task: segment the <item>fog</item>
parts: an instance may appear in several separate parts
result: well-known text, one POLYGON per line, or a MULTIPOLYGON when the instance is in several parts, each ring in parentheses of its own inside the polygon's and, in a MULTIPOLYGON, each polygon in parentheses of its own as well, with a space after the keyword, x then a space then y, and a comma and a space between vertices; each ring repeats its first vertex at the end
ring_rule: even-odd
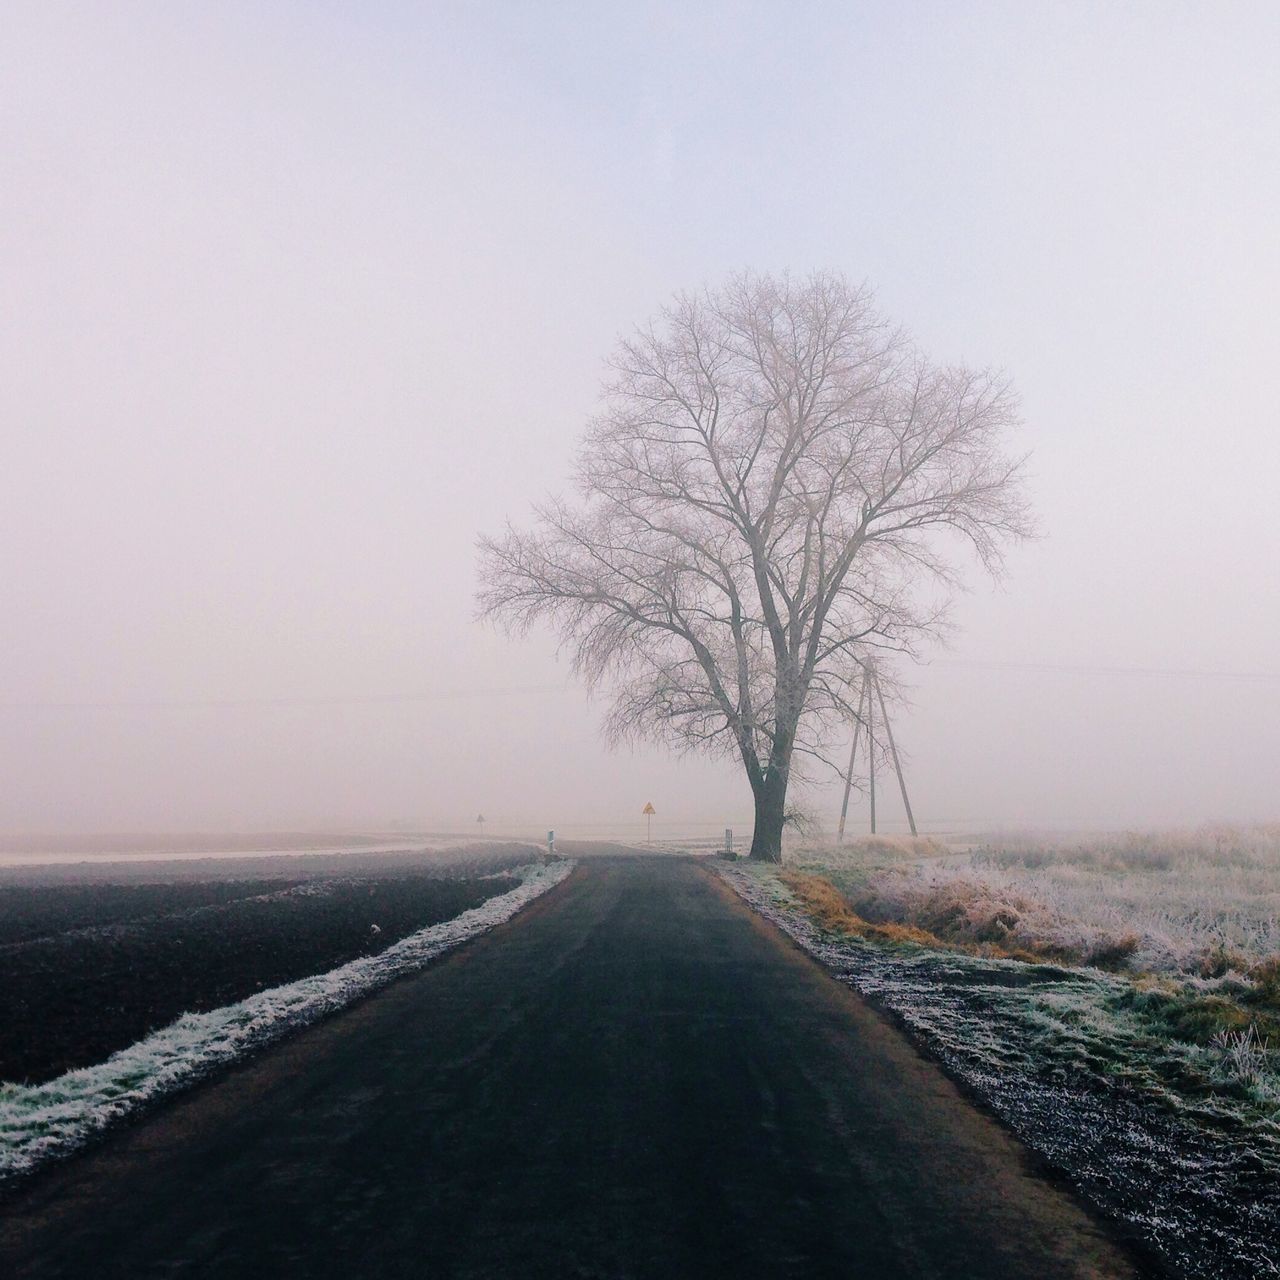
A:
MULTIPOLYGON (((378 828, 397 821, 460 830, 483 811, 493 828, 635 823, 650 800, 662 831, 749 825, 750 792, 731 764, 602 748, 593 704, 544 633, 514 641, 474 622, 475 540, 568 486, 573 455, 614 340, 678 290, 739 270, 829 267, 867 281, 934 359, 1004 367, 1019 387, 1041 538, 1016 549, 998 586, 973 569, 951 647, 908 675, 914 704, 896 723, 916 811, 927 827, 1167 825, 1276 817, 1280 730, 1277 309, 1280 304, 1280 90, 1274 72, 1280 15, 1272 5, 253 5, 7 5, 0 52, 3 444, 0 497, 0 831, 378 828)), ((808 801, 833 826, 839 795, 830 787, 808 801)))

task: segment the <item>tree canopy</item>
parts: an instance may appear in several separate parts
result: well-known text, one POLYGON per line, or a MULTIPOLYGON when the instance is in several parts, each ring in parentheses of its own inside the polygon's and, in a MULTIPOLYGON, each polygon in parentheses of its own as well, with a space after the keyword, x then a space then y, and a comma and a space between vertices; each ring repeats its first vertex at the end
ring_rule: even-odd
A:
POLYGON ((757 803, 753 856, 778 857, 785 791, 798 755, 820 755, 834 720, 851 720, 863 664, 879 650, 909 651, 941 623, 940 609, 921 581, 955 584, 957 537, 991 570, 998 570, 1003 544, 1030 529, 1017 460, 1005 452, 1005 436, 1018 417, 1008 381, 990 372, 932 364, 876 311, 869 291, 827 272, 802 280, 744 273, 716 289, 684 294, 616 348, 598 415, 588 428, 577 465, 578 500, 542 504, 532 528, 482 539, 481 612, 519 630, 545 620, 557 630, 586 681, 610 688, 609 734, 615 741, 642 734, 686 748, 728 752, 740 758, 757 803))

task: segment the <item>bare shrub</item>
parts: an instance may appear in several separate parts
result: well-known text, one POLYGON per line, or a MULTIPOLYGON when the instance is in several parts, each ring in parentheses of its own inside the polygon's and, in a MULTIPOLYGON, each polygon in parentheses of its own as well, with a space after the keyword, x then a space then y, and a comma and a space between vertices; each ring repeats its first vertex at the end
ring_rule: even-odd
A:
POLYGON ((811 809, 800 804, 789 804, 785 810, 783 823, 784 829, 791 831, 803 839, 811 838, 817 835, 821 828, 820 820, 811 809))

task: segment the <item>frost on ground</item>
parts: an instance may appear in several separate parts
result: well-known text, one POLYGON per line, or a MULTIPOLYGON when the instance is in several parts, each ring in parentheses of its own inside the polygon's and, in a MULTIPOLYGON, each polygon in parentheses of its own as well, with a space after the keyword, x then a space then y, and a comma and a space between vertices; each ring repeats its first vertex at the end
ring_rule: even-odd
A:
POLYGON ((950 951, 907 941, 871 940, 821 928, 775 869, 722 863, 717 870, 751 906, 778 925, 840 979, 894 1015, 947 1069, 1103 1211, 1121 1222, 1181 1274, 1201 1280, 1231 1280, 1280 1275, 1280 1129, 1243 1085, 1222 1068, 1223 1054, 1236 1053, 1239 1071, 1259 1070, 1259 1047, 1250 1038, 1217 1047, 1171 1040, 1156 1029, 1135 994, 1134 979, 1102 971, 950 951))
POLYGON ((1190 1055, 1202 1092, 1226 1092, 1258 1118, 1280 1123, 1280 825, 1094 837, 1084 842, 1009 842, 955 855, 932 842, 880 840, 839 847, 799 850, 792 863, 829 881, 864 927, 852 932, 911 932, 923 944, 973 954, 1101 968, 1126 978, 1112 1002, 1130 1011, 1156 1044, 1156 1056, 1190 1055))
POLYGON ((513 917, 520 909, 567 877, 575 864, 568 860, 518 869, 520 885, 444 922, 421 929, 376 955, 359 958, 330 971, 266 990, 237 1003, 201 1014, 189 1014, 95 1066, 75 1070, 42 1085, 0 1084, 0 1180, 26 1171, 45 1159, 68 1151, 133 1110, 195 1081, 204 1074, 346 1005, 467 940, 513 917))
POLYGON ((1212 977, 1234 974, 1242 978, 1280 952, 1280 825, 1102 836, 1075 841, 1003 840, 954 856, 936 842, 878 838, 849 846, 799 849, 789 861, 829 877, 862 908, 882 918, 928 926, 946 915, 966 914, 977 929, 984 925, 1016 944, 1085 962, 1098 954, 1132 971, 1212 977))

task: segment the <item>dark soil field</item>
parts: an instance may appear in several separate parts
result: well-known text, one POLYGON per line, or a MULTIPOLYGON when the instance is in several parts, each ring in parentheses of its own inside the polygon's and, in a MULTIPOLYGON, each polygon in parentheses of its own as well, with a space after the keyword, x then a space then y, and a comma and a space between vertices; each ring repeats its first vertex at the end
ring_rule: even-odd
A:
MULTIPOLYGON (((92 882, 31 883, 9 874, 0 889, 0 1080, 35 1084, 100 1061, 187 1012, 201 1012, 239 1001, 257 991, 331 969, 360 956, 377 953, 414 931, 450 918, 517 884, 501 871, 529 858, 520 847, 472 862, 388 855, 379 861, 357 858, 358 871, 347 859, 262 859, 242 867, 259 873, 249 878, 192 880, 190 865, 182 866, 183 878, 165 882, 141 881, 139 875, 164 876, 166 864, 127 868, 126 883, 112 883, 108 868, 95 867, 92 882)), ((222 877, 234 868, 210 869, 222 877)))

